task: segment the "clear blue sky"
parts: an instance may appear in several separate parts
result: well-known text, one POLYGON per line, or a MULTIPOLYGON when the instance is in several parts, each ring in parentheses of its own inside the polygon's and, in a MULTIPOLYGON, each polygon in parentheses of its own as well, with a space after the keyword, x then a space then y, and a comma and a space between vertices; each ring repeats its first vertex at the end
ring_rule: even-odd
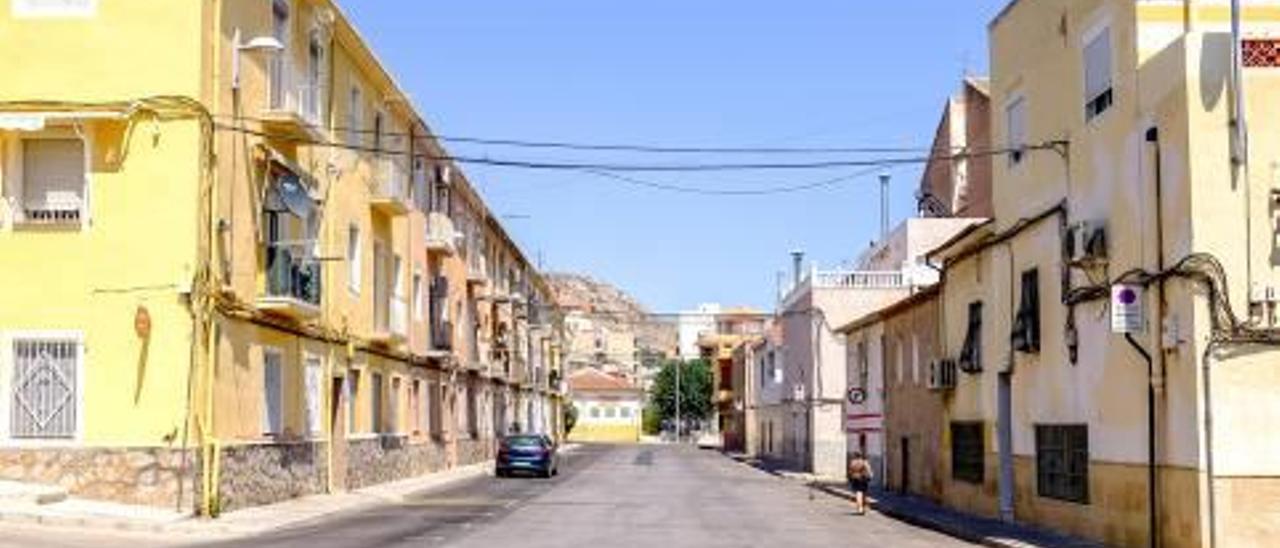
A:
MULTIPOLYGON (((576 0, 427 2, 347 0, 342 5, 439 134, 548 140, 637 143, 670 146, 928 146, 945 100, 965 72, 984 73, 987 64, 986 27, 1007 0, 794 1, 656 0, 625 2, 576 0)), ((463 166, 496 214, 522 216, 503 222, 532 259, 542 253, 547 269, 583 272, 618 285, 655 311, 675 311, 706 301, 773 307, 776 272, 789 268, 788 250, 799 247, 825 266, 852 259, 878 231, 877 181, 874 175, 811 192, 757 197, 706 197, 639 188, 583 173, 463 166)), ((452 144, 451 153, 535 160, 594 160, 621 163, 805 161, 812 158, 601 155, 452 144)), ((647 180, 708 188, 738 188, 803 183, 855 172, 855 168, 829 171, 635 175, 647 180)), ((894 223, 912 213, 919 168, 895 170, 892 198, 894 223)))

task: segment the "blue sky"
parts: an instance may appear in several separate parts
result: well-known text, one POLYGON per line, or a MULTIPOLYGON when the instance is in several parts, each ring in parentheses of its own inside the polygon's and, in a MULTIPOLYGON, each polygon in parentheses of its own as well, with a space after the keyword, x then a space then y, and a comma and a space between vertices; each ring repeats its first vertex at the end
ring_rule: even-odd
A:
MULTIPOLYGON (((982 74, 987 66, 986 27, 1007 0, 794 1, 658 0, 623 2, 560 0, 477 2, 344 1, 343 6, 439 135, 674 146, 891 147, 929 145, 944 101, 966 71, 982 74)), ((799 247, 824 266, 850 260, 873 239, 878 229, 877 181, 874 174, 810 192, 752 197, 701 196, 646 189, 580 172, 545 172, 481 166, 463 166, 490 205, 531 258, 542 255, 546 268, 586 273, 618 285, 655 311, 676 311, 705 301, 773 307, 776 273, 789 267, 788 251, 799 247)), ((449 144, 451 153, 510 159, 631 163, 747 162, 864 159, 869 156, 784 157, 740 156, 657 156, 632 153, 593 154, 449 144)), ((837 170, 634 175, 654 182, 708 188, 754 188, 805 183, 850 174, 855 168, 837 170)), ((891 194, 894 223, 912 213, 919 168, 895 169, 891 194)))

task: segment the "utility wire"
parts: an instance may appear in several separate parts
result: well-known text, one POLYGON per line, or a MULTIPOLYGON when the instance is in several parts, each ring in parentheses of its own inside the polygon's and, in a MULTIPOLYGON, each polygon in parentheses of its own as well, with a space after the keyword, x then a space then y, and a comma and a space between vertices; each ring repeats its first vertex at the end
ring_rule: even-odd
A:
POLYGON ((772 187, 731 189, 713 189, 670 184, 642 179, 601 170, 585 170, 585 172, 596 176, 619 181, 637 186, 681 193, 703 195, 730 196, 752 196, 782 194, 806 191, 830 186, 884 170, 882 166, 874 166, 869 168, 836 177, 805 183, 772 187))
MULTIPOLYGON (((545 141, 503 138, 492 138, 435 134, 428 131, 424 133, 390 132, 375 129, 334 126, 330 127, 319 124, 302 124, 313 129, 331 130, 337 133, 365 135, 377 135, 381 137, 394 139, 408 137, 426 140, 433 139, 445 142, 511 147, 543 149, 558 149, 584 151, 604 151, 679 154, 852 154, 875 153, 914 153, 947 150, 948 147, 734 147, 690 147, 611 143, 606 144, 557 141, 545 141)), ((244 120, 261 123, 270 121, 263 118, 227 115, 218 115, 219 119, 244 120)), ((954 151, 963 150, 963 147, 950 147, 954 151)))
MULTIPOLYGON (((910 156, 857 160, 840 160, 785 163, 707 163, 685 164, 614 164, 610 163, 538 161, 457 155, 442 156, 414 153, 411 157, 439 161, 450 161, 467 164, 540 170, 630 172, 693 172, 716 171, 783 170, 815 170, 854 167, 883 167, 926 163, 930 161, 948 161, 992 156, 1010 153, 1055 149, 1062 144, 1056 141, 1020 147, 995 150, 936 155, 910 156)), ((392 156, 411 156, 407 151, 396 150, 281 134, 217 123, 214 128, 223 131, 230 131, 278 140, 392 156)))

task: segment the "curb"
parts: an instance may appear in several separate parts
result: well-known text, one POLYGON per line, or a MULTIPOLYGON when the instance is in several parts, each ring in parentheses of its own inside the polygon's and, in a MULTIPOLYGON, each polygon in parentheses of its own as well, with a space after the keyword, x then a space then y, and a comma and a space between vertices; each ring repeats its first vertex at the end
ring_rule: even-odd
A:
MULTIPOLYGON (((998 539, 994 539, 987 536, 962 527, 957 527, 918 516, 907 512, 899 511, 881 504, 870 493, 867 497, 869 508, 883 515, 908 524, 928 529, 968 542, 996 548, 1023 548, 1029 544, 1018 542, 1008 542, 998 539)), ((829 485, 818 484, 814 486, 826 494, 849 501, 854 499, 853 495, 829 485)))
MULTIPOLYGON (((290 520, 282 520, 259 526, 240 526, 216 519, 187 516, 168 522, 155 522, 117 517, 82 515, 60 515, 0 508, 0 522, 21 525, 159 534, 173 534, 204 538, 211 541, 233 540, 292 527, 299 527, 322 520, 359 513, 381 505, 407 502, 410 496, 442 488, 454 483, 491 474, 491 466, 485 461, 450 470, 450 477, 440 478, 420 487, 408 488, 396 493, 377 493, 378 484, 346 493, 362 496, 347 505, 325 509, 290 520)), ((432 480, 431 474, 398 481, 432 480)), ((267 505, 256 508, 271 508, 267 505)), ((322 494, 313 496, 329 496, 322 494)))

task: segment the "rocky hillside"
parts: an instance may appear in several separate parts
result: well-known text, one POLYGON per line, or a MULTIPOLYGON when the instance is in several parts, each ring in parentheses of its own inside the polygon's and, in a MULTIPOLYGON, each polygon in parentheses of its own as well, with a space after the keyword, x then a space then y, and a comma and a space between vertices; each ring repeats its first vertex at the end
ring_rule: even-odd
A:
POLYGON ((559 304, 567 310, 576 310, 584 312, 598 322, 623 328, 629 327, 635 329, 638 345, 643 348, 667 353, 676 347, 676 329, 672 323, 651 317, 649 311, 629 294, 610 284, 585 275, 573 273, 550 273, 545 276, 559 304))

